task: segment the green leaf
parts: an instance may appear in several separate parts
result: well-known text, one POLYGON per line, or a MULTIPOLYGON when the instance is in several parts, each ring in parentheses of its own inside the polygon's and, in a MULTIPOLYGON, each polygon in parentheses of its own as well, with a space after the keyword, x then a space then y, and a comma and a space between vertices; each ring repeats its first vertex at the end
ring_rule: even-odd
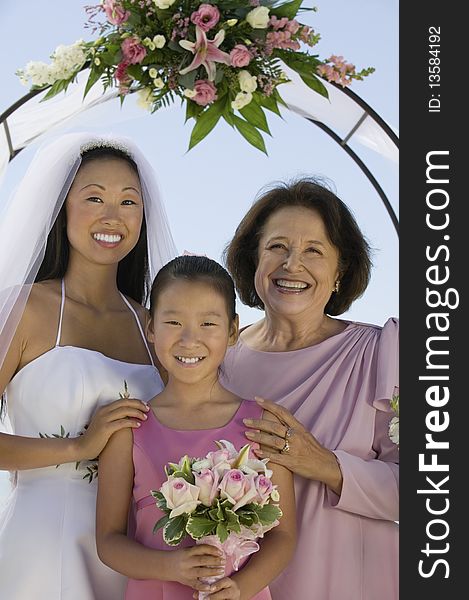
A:
POLYGON ((218 523, 217 527, 216 528, 216 534, 222 543, 225 542, 228 537, 229 533, 227 527, 222 523, 218 523))
POLYGON ((328 98, 328 92, 326 88, 320 80, 319 78, 313 75, 311 76, 307 76, 300 74, 301 78, 305 84, 316 92, 323 96, 323 97, 328 98))
POLYGON ((276 16, 280 18, 283 17, 287 17, 288 19, 292 19, 296 16, 301 5, 304 0, 293 0, 285 4, 279 6, 270 10, 270 14, 276 16))
POLYGON ((264 525, 269 525, 282 516, 282 512, 280 508, 276 505, 272 504, 267 504, 262 507, 258 508, 258 507, 255 508, 255 512, 259 518, 260 522, 264 525))
POLYGON ((188 520, 185 528, 187 533, 194 539, 199 539, 206 535, 210 535, 214 533, 217 527, 217 523, 210 519, 204 517, 196 516, 191 516, 188 520))
POLYGON ((155 534, 157 530, 165 526, 169 521, 170 520, 169 515, 164 515, 164 516, 160 518, 154 526, 153 529, 153 534, 155 534))
POLYGON ((234 127, 234 120, 233 118, 234 116, 232 112, 227 111, 223 113, 223 117, 224 119, 227 123, 229 125, 232 127, 234 127))
POLYGON ((52 85, 46 95, 41 99, 41 103, 42 102, 51 98, 55 96, 60 93, 60 92, 65 90, 69 82, 70 81, 62 80, 58 80, 52 85))
POLYGON ((218 100, 213 104, 199 116, 196 119, 196 123, 192 131, 188 150, 190 150, 204 139, 216 125, 222 114, 225 102, 224 98, 218 100))
POLYGON ((241 525, 244 525, 249 528, 250 527, 255 523, 259 523, 259 519, 256 513, 250 513, 246 512, 238 515, 239 521, 241 525))
POLYGON ((185 122, 192 118, 196 118, 203 110, 203 107, 199 105, 193 101, 189 99, 185 99, 186 105, 186 109, 185 122))
MULTIPOLYGON (((255 127, 265 132, 271 136, 270 132, 265 114, 262 108, 255 102, 251 101, 249 104, 240 110, 241 115, 251 124, 255 127)), ((243 458, 241 450, 238 460, 242 460, 243 458)), ((249 443, 247 446, 248 448, 247 453, 249 450, 249 443)))
POLYGON ((216 506, 208 512, 212 520, 217 521, 221 521, 225 519, 225 515, 222 507, 220 503, 219 499, 216 499, 216 506))
POLYGON ((281 117, 282 117, 278 106, 277 101, 274 95, 268 96, 259 95, 258 100, 259 104, 260 104, 265 108, 281 117))
POLYGON ((263 152, 267 155, 267 152, 265 147, 265 143, 261 135, 254 126, 233 114, 234 125, 241 135, 252 145, 263 152))
POLYGON ((178 83, 185 88, 192 89, 194 88, 197 72, 195 69, 184 75, 179 75, 178 78, 178 83))
POLYGON ((96 69, 91 69, 85 88, 83 98, 84 99, 90 90, 93 85, 98 81, 101 75, 100 71, 96 69))
POLYGON ((225 513, 227 521, 226 526, 229 531, 233 531, 238 533, 241 531, 240 522, 238 517, 236 513, 229 509, 225 509, 225 513))
POLYGON ((185 527, 187 519, 187 516, 183 514, 173 518, 169 519, 164 527, 163 532, 163 537, 165 541, 169 545, 175 545, 179 544, 182 539, 185 535, 185 527))

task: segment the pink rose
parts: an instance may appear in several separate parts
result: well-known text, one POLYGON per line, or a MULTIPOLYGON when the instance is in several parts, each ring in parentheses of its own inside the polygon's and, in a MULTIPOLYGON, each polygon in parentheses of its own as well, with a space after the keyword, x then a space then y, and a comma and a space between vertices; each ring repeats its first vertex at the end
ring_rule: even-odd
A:
POLYGON ((254 481, 257 495, 254 501, 259 502, 262 506, 266 503, 270 496, 274 488, 272 483, 270 479, 261 474, 256 477, 254 481))
POLYGON ((205 106, 210 103, 217 99, 216 93, 217 89, 215 85, 211 82, 207 80, 199 80, 195 82, 194 88, 196 95, 192 98, 196 103, 202 106, 205 106))
POLYGON ((119 63, 117 68, 115 72, 115 77, 119 84, 124 84, 129 82, 130 78, 127 72, 127 68, 129 65, 129 63, 125 61, 121 61, 123 62, 119 63))
POLYGON ((217 7, 213 6, 209 4, 201 4, 198 9, 198 10, 192 13, 191 18, 192 23, 200 27, 203 31, 207 32, 212 28, 218 23, 220 17, 220 13, 217 7))
POLYGON ((219 487, 222 498, 226 498, 234 505, 232 510, 234 511, 250 502, 257 496, 257 492, 254 481, 253 475, 245 475, 240 469, 231 469, 225 473, 219 487))
POLYGON ((248 49, 244 44, 238 44, 231 50, 230 54, 231 62, 232 66, 237 67, 245 67, 250 63, 251 59, 251 55, 248 49))
POLYGON ((120 25, 126 21, 130 17, 130 12, 125 10, 118 1, 114 0, 104 0, 103 6, 106 13, 107 18, 110 23, 116 25, 120 25))
POLYGON ((128 37, 122 42, 121 47, 124 59, 126 61, 131 64, 137 64, 141 63, 146 56, 147 52, 144 46, 140 44, 139 38, 133 37, 128 37))
POLYGON ((199 495, 199 488, 187 482, 183 477, 169 478, 161 487, 160 491, 166 499, 167 505, 171 510, 170 516, 171 518, 185 513, 192 513, 200 502, 198 499, 199 495))
POLYGON ((199 487, 200 491, 199 496, 199 501, 206 506, 211 506, 218 490, 218 485, 220 477, 217 473, 207 468, 203 468, 200 473, 195 473, 195 485, 199 487))

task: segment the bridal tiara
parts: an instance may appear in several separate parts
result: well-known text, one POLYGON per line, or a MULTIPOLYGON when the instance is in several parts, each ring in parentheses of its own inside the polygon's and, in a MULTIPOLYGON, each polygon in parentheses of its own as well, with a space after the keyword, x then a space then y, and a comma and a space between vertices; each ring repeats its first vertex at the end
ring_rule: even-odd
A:
POLYGON ((129 148, 122 143, 116 140, 109 139, 103 138, 98 138, 88 142, 84 144, 80 147, 80 155, 82 156, 86 153, 92 150, 100 148, 107 148, 116 150, 121 152, 127 156, 132 159, 134 158, 129 148))

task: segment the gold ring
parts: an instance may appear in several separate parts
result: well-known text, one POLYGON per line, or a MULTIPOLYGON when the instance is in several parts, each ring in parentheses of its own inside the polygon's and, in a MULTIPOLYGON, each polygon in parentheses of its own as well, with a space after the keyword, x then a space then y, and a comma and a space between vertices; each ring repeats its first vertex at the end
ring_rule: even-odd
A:
POLYGON ((287 439, 285 439, 285 442, 283 447, 280 451, 280 453, 284 453, 285 454, 289 452, 290 448, 290 447, 289 443, 287 439))
POLYGON ((288 427, 285 434, 284 438, 285 440, 289 439, 292 435, 294 430, 293 429, 292 427, 288 427))

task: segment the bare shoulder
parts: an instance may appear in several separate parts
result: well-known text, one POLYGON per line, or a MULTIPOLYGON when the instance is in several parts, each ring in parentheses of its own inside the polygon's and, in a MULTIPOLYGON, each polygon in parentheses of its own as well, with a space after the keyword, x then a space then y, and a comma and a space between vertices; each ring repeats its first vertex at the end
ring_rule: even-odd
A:
POLYGON ((54 345, 55 338, 57 331, 59 316, 61 295, 60 284, 59 280, 51 280, 33 284, 20 322, 18 326, 17 333, 21 341, 24 348, 22 363, 27 363, 34 358, 54 345))
POLYGON ((149 313, 148 309, 143 306, 138 302, 132 298, 128 296, 126 296, 127 301, 131 304, 132 307, 136 312, 142 325, 145 325, 150 316, 149 313))
POLYGON ((57 279, 33 284, 30 291, 20 324, 20 327, 28 329, 42 320, 50 320, 51 313, 57 313, 57 306, 60 307, 60 283, 57 279))

